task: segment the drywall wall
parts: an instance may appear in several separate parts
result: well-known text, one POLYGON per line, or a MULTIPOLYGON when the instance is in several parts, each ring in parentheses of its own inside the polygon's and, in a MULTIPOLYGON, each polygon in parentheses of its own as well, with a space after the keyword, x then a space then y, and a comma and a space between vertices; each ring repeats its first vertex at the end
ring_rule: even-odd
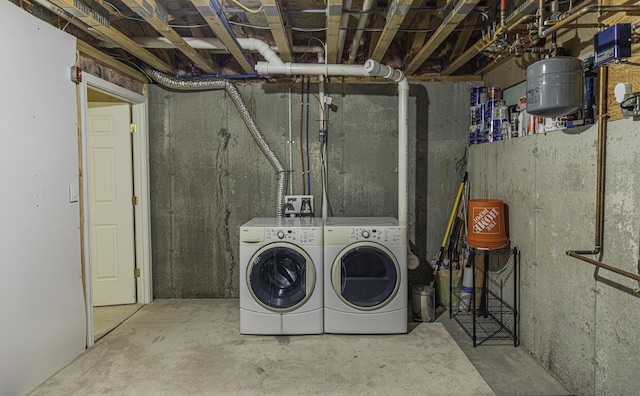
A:
MULTIPOLYGON (((193 92, 174 92, 155 86, 150 86, 150 147, 154 292, 156 298, 238 297, 238 230, 240 225, 254 217, 275 217, 276 174, 251 137, 232 102, 223 91, 193 92)), ((395 84, 351 84, 329 83, 326 88, 334 109, 327 112, 329 125, 329 199, 333 216, 397 216, 397 88, 395 84)), ((422 83, 410 85, 409 132, 410 235, 421 259, 432 258, 439 248, 460 179, 456 167, 463 169, 467 141, 469 88, 473 83, 422 83)), ((300 114, 307 96, 301 96, 299 82, 290 87, 278 84, 240 84, 239 89, 263 134, 286 168, 291 169, 293 193, 302 194, 300 142, 306 147, 306 116, 302 121, 304 137, 300 139, 300 114), (293 162, 289 166, 289 148, 293 162)), ((309 140, 311 192, 316 198, 316 214, 320 216, 320 158, 318 138, 319 108, 317 100, 310 95, 309 140)), ((317 85, 311 84, 311 92, 317 92, 317 85)))
POLYGON ((76 89, 69 77, 69 72, 75 61, 75 38, 33 17, 10 2, 0 2, 0 34, 8 38, 3 44, 3 52, 10 61, 0 62, 0 84, 2 88, 0 114, 2 121, 0 152, 0 177, 3 193, 0 198, 0 331, 0 394, 7 395, 25 394, 67 364, 85 349, 85 320, 81 273, 79 218, 78 202, 69 202, 68 185, 78 185, 78 160, 76 100, 76 89))
MULTIPOLYGON (((596 148, 597 126, 589 128, 529 136, 500 142, 471 146, 469 167, 473 198, 501 198, 509 205, 511 239, 521 252, 520 305, 521 344, 548 369, 559 377, 570 390, 581 395, 625 395, 637 393, 637 374, 640 370, 640 344, 637 327, 640 322, 640 297, 631 292, 639 283, 601 269, 594 278, 594 267, 564 254, 569 249, 594 249, 596 179, 596 148)), ((640 189, 640 140, 638 136, 639 122, 627 119, 608 123, 606 186, 603 262, 636 273, 638 260, 640 189)))

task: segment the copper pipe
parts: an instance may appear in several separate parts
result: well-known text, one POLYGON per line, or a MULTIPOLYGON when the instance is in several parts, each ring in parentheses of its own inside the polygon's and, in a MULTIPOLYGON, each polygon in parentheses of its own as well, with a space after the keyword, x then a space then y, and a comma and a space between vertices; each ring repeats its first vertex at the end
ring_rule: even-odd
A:
POLYGON ((604 66, 599 69, 598 94, 598 110, 597 163, 597 182, 596 205, 595 234, 594 250, 585 250, 567 251, 566 254, 576 258, 583 259, 579 257, 574 256, 587 254, 590 255, 600 254, 602 249, 603 239, 602 229, 604 222, 603 214, 604 212, 605 153, 606 143, 607 121, 608 117, 607 110, 607 105, 608 67, 604 66))
POLYGON ((506 0, 501 0, 500 7, 500 25, 504 28, 506 25, 506 0))
MULTIPOLYGON (((628 278, 640 281, 640 275, 634 274, 589 258, 582 255, 592 255, 599 254, 601 259, 602 255, 604 215, 605 166, 607 121, 609 117, 607 113, 607 107, 608 67, 605 66, 600 68, 599 73, 598 114, 598 132, 597 177, 596 213, 595 236, 595 246, 593 250, 570 250, 565 253, 570 256, 604 269, 611 271, 628 278)), ((640 288, 633 291, 638 293, 640 288)))
POLYGON ((510 31, 516 30, 517 27, 535 18, 535 15, 523 15, 519 20, 507 27, 507 32, 512 32, 510 31))
POLYGON ((640 11, 640 6, 634 5, 622 5, 600 6, 596 5, 586 6, 590 2, 586 2, 587 4, 582 4, 577 6, 569 12, 565 13, 565 18, 556 23, 552 26, 545 30, 541 30, 540 35, 541 37, 545 37, 563 27, 567 24, 574 21, 588 13, 593 12, 617 12, 640 11))
POLYGON ((578 255, 576 252, 568 251, 567 254, 572 257, 577 258, 581 260, 594 265, 601 268, 614 272, 618 274, 637 281, 640 281, 640 275, 625 271, 607 264, 578 255))

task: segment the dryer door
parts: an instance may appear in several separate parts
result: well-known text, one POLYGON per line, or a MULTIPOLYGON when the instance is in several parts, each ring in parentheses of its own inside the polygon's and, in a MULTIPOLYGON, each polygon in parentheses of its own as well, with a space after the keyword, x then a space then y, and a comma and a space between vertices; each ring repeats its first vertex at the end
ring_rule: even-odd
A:
POLYGON ((254 299, 265 308, 275 312, 287 312, 295 310, 304 304, 310 297, 314 289, 316 276, 313 262, 307 253, 297 245, 284 242, 277 242, 264 246, 253 255, 247 268, 247 286, 254 299))
POLYGON ((356 309, 366 311, 378 309, 390 302, 395 296, 399 288, 400 282, 400 268, 394 255, 385 246, 372 242, 357 242, 344 248, 337 257, 332 266, 332 282, 335 292, 344 303, 356 309))

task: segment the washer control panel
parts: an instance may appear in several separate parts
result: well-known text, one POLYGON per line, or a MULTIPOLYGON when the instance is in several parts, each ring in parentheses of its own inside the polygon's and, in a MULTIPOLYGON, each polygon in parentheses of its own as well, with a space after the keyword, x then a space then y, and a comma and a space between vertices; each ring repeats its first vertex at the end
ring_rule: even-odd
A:
POLYGON ((305 227, 287 228, 265 227, 265 242, 275 242, 282 241, 305 245, 306 244, 316 244, 321 243, 322 239, 321 237, 322 233, 321 229, 316 227, 305 227))
POLYGON ((385 227, 368 226, 364 227, 351 227, 349 235, 349 242, 351 243, 359 241, 365 241, 369 240, 382 243, 397 244, 402 241, 402 229, 399 227, 385 227))

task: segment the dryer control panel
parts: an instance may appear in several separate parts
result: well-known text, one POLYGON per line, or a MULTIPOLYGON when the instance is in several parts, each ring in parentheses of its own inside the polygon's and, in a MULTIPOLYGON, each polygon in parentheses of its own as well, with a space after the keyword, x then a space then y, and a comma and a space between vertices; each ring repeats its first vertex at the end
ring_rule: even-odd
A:
POLYGON ((274 242, 281 241, 295 243, 301 245, 317 245, 322 243, 322 232, 320 228, 314 227, 300 227, 293 228, 265 227, 265 242, 274 242))
POLYGON ((402 227, 385 227, 367 226, 365 227, 351 227, 349 235, 349 242, 352 243, 358 241, 365 241, 369 240, 381 243, 392 244, 399 244, 402 240, 402 227))

